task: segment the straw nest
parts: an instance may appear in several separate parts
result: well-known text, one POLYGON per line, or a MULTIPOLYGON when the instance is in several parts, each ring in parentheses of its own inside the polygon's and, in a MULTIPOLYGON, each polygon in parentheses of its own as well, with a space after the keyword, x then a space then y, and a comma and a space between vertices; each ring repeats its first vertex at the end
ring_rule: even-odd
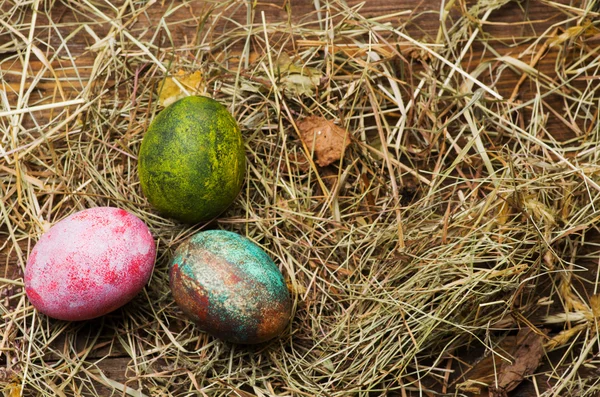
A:
POLYGON ((99 2, 34 2, 2 2, 0 19, 1 243, 5 268, 0 289, 0 376, 6 395, 25 395, 239 396, 462 395, 470 391, 469 367, 480 357, 494 357, 489 386, 498 381, 502 362, 513 358, 498 349, 499 342, 525 328, 539 336, 546 353, 537 374, 525 373, 539 395, 587 395, 599 390, 597 375, 597 222, 600 203, 599 124, 598 2, 578 6, 543 1, 554 17, 537 35, 523 25, 542 23, 526 13, 529 3, 484 0, 468 3, 449 1, 429 13, 403 12, 370 18, 342 1, 314 2, 318 12, 298 16, 289 2, 277 6, 284 18, 273 20, 247 2, 159 4, 134 0, 115 6, 99 2), (131 303, 108 316, 84 323, 52 321, 33 310, 23 292, 22 274, 29 250, 49 225, 78 210, 101 205, 120 206, 146 221, 157 240, 159 253, 151 284, 131 303), (243 130, 249 164, 244 190, 229 211, 211 224, 187 226, 159 216, 142 196, 136 171, 138 146, 150 121, 173 96, 201 93, 228 105, 243 130), (227 344, 197 331, 174 304, 168 288, 167 263, 177 245, 203 227, 236 231, 259 243, 281 267, 294 298, 294 318, 284 336, 268 344, 250 347, 227 344), (319 160, 317 144, 305 139, 308 117, 313 126, 343 133, 349 148, 331 160, 319 160), (505 25, 525 33, 507 42, 494 39, 486 30, 505 25), (412 21, 434 16, 442 22, 437 34, 421 33, 412 21), (490 21, 508 7, 527 16, 525 22, 490 21), (543 61, 553 70, 538 70, 543 61))

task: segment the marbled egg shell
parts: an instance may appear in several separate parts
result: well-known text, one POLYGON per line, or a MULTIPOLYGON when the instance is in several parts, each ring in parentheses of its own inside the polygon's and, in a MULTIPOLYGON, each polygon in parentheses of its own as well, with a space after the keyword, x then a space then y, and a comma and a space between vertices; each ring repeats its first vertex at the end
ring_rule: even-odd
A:
POLYGON ((25 272, 25 291, 31 303, 41 312, 53 318, 72 321, 85 320, 101 316, 118 308, 130 301, 147 283, 153 270, 156 251, 155 243, 149 229, 140 219, 124 210, 110 207, 98 207, 78 212, 60 221, 43 234, 29 255, 25 272))
POLYGON ((221 339, 238 343, 260 343, 276 337, 285 329, 290 319, 291 305, 291 298, 282 274, 269 256, 250 240, 235 233, 217 230, 199 232, 178 248, 170 266, 170 285, 175 300, 185 314, 197 323, 199 328, 221 339))

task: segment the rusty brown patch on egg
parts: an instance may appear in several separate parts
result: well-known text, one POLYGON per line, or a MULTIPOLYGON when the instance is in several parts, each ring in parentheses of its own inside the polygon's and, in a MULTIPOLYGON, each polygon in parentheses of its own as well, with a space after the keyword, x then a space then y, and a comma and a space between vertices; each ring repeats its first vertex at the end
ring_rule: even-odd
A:
POLYGON ((261 317, 262 321, 258 323, 258 329, 256 337, 257 340, 264 341, 271 339, 275 335, 281 334, 284 330, 289 322, 291 309, 290 305, 286 305, 276 304, 276 305, 264 308, 261 311, 261 317), (287 313, 287 315, 282 315, 282 313, 287 313))
POLYGON ((207 320, 208 306, 208 298, 206 294, 200 286, 187 276, 181 272, 178 264, 175 264, 171 269, 169 277, 170 277, 170 284, 173 296, 176 302, 182 310, 196 322, 203 322, 207 320))
POLYGON ((194 242, 193 238, 181 246, 176 252, 170 270, 170 282, 175 300, 185 313, 198 324, 200 329, 222 339, 239 343, 262 343, 280 334, 288 324, 291 313, 291 303, 287 287, 279 270, 268 256, 247 239, 243 239, 243 248, 251 244, 250 250, 240 250, 236 243, 241 236, 234 237, 233 245, 229 245, 230 234, 221 232, 213 240, 194 242), (214 248, 219 244, 224 248, 214 248))

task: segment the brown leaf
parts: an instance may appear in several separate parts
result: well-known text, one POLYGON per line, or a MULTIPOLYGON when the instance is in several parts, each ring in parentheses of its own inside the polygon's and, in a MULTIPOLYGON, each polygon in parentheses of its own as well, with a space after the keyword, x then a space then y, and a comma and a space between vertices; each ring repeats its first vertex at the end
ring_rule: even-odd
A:
POLYGON ((497 384, 489 388, 491 395, 497 397, 506 396, 508 392, 514 390, 523 380, 527 376, 531 375, 537 369, 544 354, 544 350, 543 343, 544 337, 528 328, 524 328, 519 331, 511 363, 503 362, 500 368, 497 384))
POLYGON ((303 141, 309 152, 314 152, 316 163, 322 167, 326 166, 340 159, 349 143, 350 143, 350 135, 346 130, 334 124, 333 122, 321 117, 315 116, 311 116, 304 119, 297 124, 301 140, 303 141))
MULTIPOLYGON (((461 382, 456 385, 457 390, 470 393, 477 395, 481 394, 487 387, 493 383, 496 366, 498 361, 498 357, 491 354, 486 354, 477 361, 475 363, 467 372, 462 375, 467 378, 465 381, 461 382)), ((510 355, 510 348, 515 345, 516 340, 516 336, 506 336, 494 350, 496 353, 506 357, 510 355)))
POLYGON ((523 328, 516 336, 506 336, 494 350, 498 354, 485 356, 468 371, 467 380, 455 386, 459 390, 479 395, 487 388, 491 396, 498 397, 504 396, 519 385, 525 377, 533 373, 538 366, 544 353, 543 342, 544 337, 527 328, 523 328), (511 359, 511 362, 501 360, 498 355, 511 359))

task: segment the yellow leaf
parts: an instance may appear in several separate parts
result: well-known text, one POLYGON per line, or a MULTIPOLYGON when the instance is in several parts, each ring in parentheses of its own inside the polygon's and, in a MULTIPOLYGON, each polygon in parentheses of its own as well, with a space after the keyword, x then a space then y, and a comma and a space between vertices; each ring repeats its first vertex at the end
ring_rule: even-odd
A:
POLYGON ((198 71, 187 75, 183 70, 179 70, 174 77, 167 77, 159 94, 159 105, 164 106, 168 106, 179 99, 187 96, 174 80, 176 79, 190 94, 205 94, 205 82, 203 79, 202 73, 198 71))
POLYGON ((20 397, 22 393, 21 392, 21 385, 13 382, 9 384, 8 384, 4 390, 4 395, 7 397, 20 397))
POLYGON ((600 295, 596 294, 590 297, 590 304, 591 308, 594 318, 600 318, 600 295))
POLYGON ((583 24, 571 27, 567 29, 562 33, 556 36, 552 37, 548 39, 549 46, 552 47, 563 43, 572 38, 578 37, 582 35, 587 37, 596 35, 596 34, 600 33, 600 30, 594 26, 590 20, 585 20, 583 24))

